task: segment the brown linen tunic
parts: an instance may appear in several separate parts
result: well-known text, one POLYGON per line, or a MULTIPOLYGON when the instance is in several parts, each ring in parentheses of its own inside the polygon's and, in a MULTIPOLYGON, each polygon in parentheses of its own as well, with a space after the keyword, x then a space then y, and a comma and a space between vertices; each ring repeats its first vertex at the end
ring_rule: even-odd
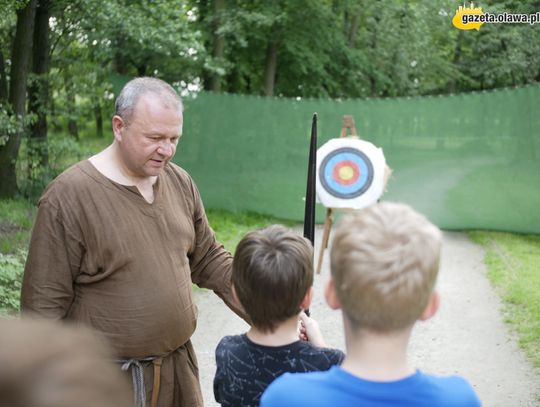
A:
MULTIPOLYGON (((169 163, 158 177, 154 189, 154 203, 148 203, 135 187, 124 186, 107 179, 86 159, 67 170, 51 183, 40 200, 24 274, 21 301, 22 311, 50 318, 70 320, 89 326, 105 334, 119 358, 141 358, 172 354, 164 360, 159 405, 163 406, 177 405, 202 405, 197 379, 198 371, 195 357, 189 340, 196 327, 197 310, 192 297, 191 283, 214 290, 235 312, 242 314, 232 300, 230 276, 231 256, 217 241, 207 221, 198 190, 189 175, 178 166, 169 163), (177 362, 185 364, 189 361, 188 372, 185 366, 176 366, 177 362), (180 377, 191 373, 191 377, 180 377)), ((152 390, 151 363, 145 369, 147 391, 152 390)))

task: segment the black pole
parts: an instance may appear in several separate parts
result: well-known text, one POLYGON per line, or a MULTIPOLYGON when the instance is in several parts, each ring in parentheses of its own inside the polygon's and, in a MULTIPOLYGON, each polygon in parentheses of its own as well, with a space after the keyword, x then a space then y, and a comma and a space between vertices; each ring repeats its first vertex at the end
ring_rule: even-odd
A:
MULTIPOLYGON (((312 120, 311 139, 310 144, 308 165, 307 178, 307 182, 305 202, 304 229, 304 237, 310 240, 314 249, 315 245, 315 223, 316 201, 316 164, 317 142, 317 113, 314 113, 312 120)), ((310 317, 310 311, 306 308, 305 313, 310 317)))
POLYGON ((316 159, 317 147, 317 113, 314 112, 312 120, 311 139, 309 153, 307 177, 307 182, 305 202, 304 231, 304 237, 310 240, 313 246, 315 241, 315 213, 316 209, 315 202, 316 159))

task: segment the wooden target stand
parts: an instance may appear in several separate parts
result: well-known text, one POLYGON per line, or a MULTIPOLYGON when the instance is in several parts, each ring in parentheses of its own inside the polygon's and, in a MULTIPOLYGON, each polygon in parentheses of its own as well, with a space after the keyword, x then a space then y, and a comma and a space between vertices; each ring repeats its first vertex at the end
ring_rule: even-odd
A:
MULTIPOLYGON (((333 212, 338 210, 347 212, 356 210, 355 209, 333 208, 327 207, 322 240, 319 255, 316 271, 317 274, 320 274, 321 269, 325 251, 328 247, 329 238, 331 229, 333 225, 333 212)), ((344 138, 348 137, 355 138, 359 138, 355 125, 354 119, 352 115, 344 115, 342 119, 342 126, 340 136, 340 138, 344 138), (347 131, 350 131, 350 135, 347 135, 347 131)))

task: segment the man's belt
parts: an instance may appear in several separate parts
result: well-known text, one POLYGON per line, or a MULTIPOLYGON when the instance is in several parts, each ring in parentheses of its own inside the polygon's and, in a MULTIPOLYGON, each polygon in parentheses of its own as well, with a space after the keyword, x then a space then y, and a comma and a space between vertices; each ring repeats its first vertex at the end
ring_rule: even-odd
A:
POLYGON ((148 358, 136 359, 120 359, 116 361, 122 364, 121 368, 124 372, 131 368, 131 372, 132 376, 135 407, 146 407, 146 392, 144 380, 144 374, 143 363, 152 362, 154 367, 154 379, 152 392, 151 407, 157 407, 157 403, 159 394, 160 384, 161 366, 163 361, 163 357, 146 357, 148 358))

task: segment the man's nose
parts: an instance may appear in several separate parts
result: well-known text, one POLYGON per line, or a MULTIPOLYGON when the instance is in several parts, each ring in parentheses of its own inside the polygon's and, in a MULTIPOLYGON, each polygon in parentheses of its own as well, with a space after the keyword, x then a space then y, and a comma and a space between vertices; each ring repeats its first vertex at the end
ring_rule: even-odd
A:
POLYGON ((175 150, 175 147, 173 143, 169 141, 164 141, 160 143, 160 144, 157 151, 159 154, 164 156, 169 157, 173 155, 175 150))

